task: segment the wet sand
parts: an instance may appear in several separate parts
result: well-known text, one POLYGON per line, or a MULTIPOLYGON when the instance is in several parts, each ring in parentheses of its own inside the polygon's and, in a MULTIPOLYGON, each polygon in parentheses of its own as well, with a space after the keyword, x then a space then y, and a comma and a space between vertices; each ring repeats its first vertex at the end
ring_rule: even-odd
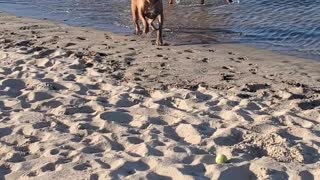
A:
POLYGON ((83 28, 73 27, 47 21, 19 18, 0 12, 0 179, 195 179, 317 179, 320 175, 320 63, 304 59, 273 54, 269 52, 232 44, 194 45, 176 45, 170 42, 167 46, 157 47, 151 37, 121 36, 106 32, 83 28), (228 163, 221 165, 216 164, 214 160, 217 154, 224 154, 229 158, 228 163))

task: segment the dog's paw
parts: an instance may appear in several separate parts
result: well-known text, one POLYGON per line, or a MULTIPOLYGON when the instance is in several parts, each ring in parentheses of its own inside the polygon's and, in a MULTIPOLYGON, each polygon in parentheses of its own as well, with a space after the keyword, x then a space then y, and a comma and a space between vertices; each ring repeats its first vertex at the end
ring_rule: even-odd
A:
POLYGON ((136 35, 141 35, 142 33, 143 32, 139 30, 138 32, 137 30, 133 33, 136 35))
POLYGON ((161 41, 156 41, 156 45, 159 46, 163 46, 163 42, 161 41))
POLYGON ((148 34, 150 30, 149 31, 149 27, 147 28, 145 28, 143 32, 144 34, 148 34))

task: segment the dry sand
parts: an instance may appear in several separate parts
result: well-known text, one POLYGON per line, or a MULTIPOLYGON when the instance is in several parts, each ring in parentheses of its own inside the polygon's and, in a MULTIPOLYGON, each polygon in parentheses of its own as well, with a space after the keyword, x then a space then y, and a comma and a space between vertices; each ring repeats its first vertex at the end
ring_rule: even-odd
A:
POLYGON ((273 54, 269 52, 236 45, 203 45, 173 46, 169 41, 169 46, 158 47, 151 45, 150 39, 131 36, 121 36, 106 32, 68 26, 51 22, 15 17, 0 12, 0 179, 139 179, 243 179, 320 179, 320 63, 307 60, 273 54), (227 164, 217 165, 214 160, 217 154, 225 154, 229 160, 227 164))

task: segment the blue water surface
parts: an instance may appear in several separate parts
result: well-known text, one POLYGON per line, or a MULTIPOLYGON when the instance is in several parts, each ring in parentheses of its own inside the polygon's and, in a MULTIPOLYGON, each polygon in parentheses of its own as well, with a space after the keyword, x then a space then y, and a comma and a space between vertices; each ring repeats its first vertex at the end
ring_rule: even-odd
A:
MULTIPOLYGON (((213 42, 223 42, 242 43, 272 50, 281 53, 311 58, 316 60, 320 60, 320 0, 242 0, 237 4, 225 4, 223 0, 207 0, 204 6, 197 4, 197 0, 180 0, 181 4, 172 6, 168 6, 165 0, 164 0, 165 12, 165 30, 179 34, 183 33, 193 36, 195 38, 211 38, 217 40, 213 42)), ((133 30, 131 19, 130 4, 130 0, 0 0, 0 11, 11 13, 21 16, 26 16, 40 19, 44 18, 77 26, 91 27, 110 31, 118 33, 131 33, 133 30)), ((167 38, 174 37, 167 34, 167 38)))

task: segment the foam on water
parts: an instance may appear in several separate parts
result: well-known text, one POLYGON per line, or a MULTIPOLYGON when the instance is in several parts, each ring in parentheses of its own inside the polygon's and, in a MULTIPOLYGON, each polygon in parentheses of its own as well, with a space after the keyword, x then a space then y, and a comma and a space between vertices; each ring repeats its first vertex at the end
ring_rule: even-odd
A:
MULTIPOLYGON (((183 34, 187 38, 191 38, 206 39, 202 42, 236 42, 250 44, 280 52, 292 54, 305 57, 309 57, 320 60, 320 0, 243 0, 239 4, 225 5, 219 0, 206 0, 206 6, 198 5, 192 2, 192 6, 185 5, 176 5, 172 7, 165 6, 165 28, 174 32, 170 34, 166 33, 166 38, 173 41, 175 36, 183 34)), ((8 12, 23 16, 29 16, 39 18, 46 18, 78 26, 83 26, 103 29, 115 32, 128 33, 132 32, 132 26, 129 0, 60 0, 0 0, 0 11, 8 12)), ((182 4, 185 0, 180 0, 182 4)))

